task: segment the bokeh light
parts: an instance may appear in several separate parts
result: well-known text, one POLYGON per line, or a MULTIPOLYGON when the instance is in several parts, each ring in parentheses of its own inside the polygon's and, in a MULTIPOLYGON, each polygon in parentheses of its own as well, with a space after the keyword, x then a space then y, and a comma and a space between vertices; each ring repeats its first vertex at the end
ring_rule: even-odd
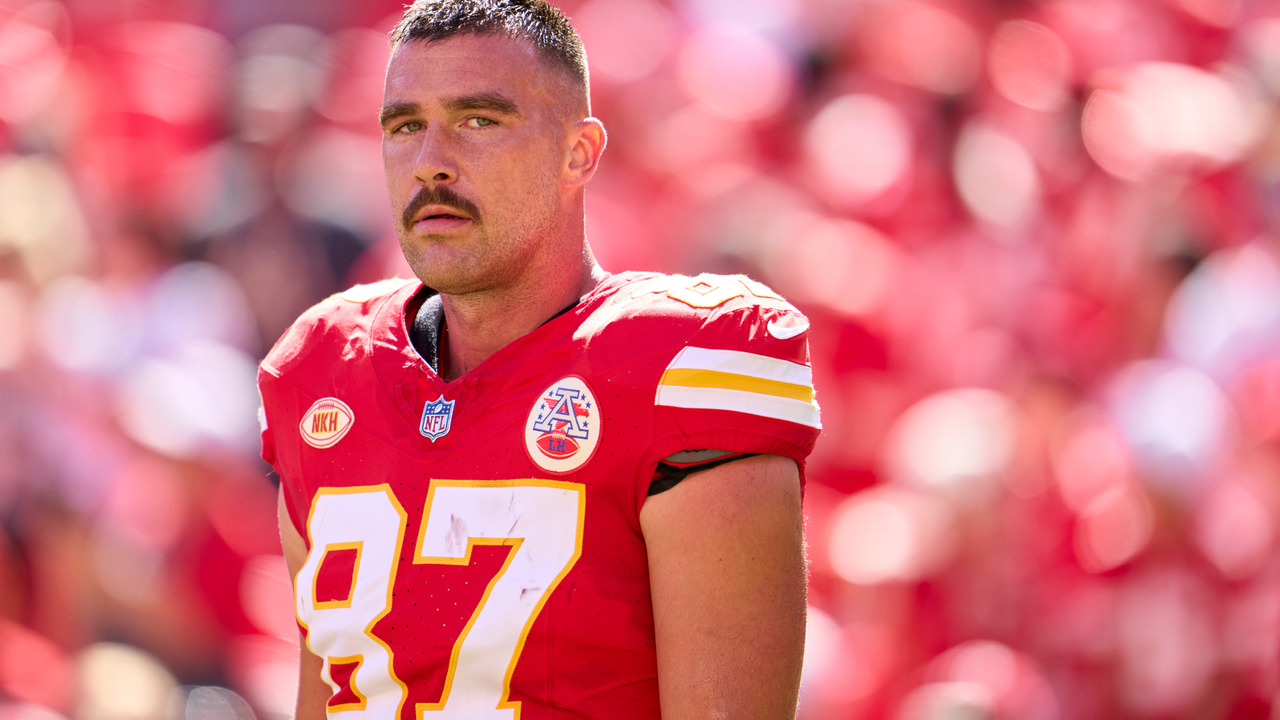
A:
POLYGON ((55 99, 61 86, 66 62, 66 51, 57 35, 66 33, 68 21, 65 9, 59 2, 36 2, 28 4, 17 12, 0 16, 0 118, 9 123, 22 124, 36 119, 55 99))
POLYGON ((125 101, 130 109, 170 123, 188 123, 206 117, 219 106, 223 89, 220 83, 231 57, 231 48, 223 36, 204 28, 184 23, 151 21, 130 23, 119 28, 111 44, 120 57, 125 101))
POLYGON ((1256 19, 1243 28, 1240 34, 1240 39, 1259 71, 1259 80, 1269 88, 1273 95, 1280 94, 1280 18, 1271 17, 1256 19))
POLYGON ((944 691, 940 693, 944 698, 949 696, 964 704, 966 700, 996 718, 1024 718, 1028 720, 1055 720, 1060 717, 1059 705, 1052 689, 1036 662, 1004 644, 989 640, 976 640, 963 643, 944 652, 931 663, 929 674, 937 679, 935 686, 940 689, 953 688, 951 692, 944 691))
POLYGON ((14 699, 66 712, 69 708, 74 694, 72 668, 69 659, 59 647, 46 638, 10 621, 0 619, 0 691, 14 699))
POLYGON ((34 156, 22 157, 9 156, 0 160, 0 247, 21 257, 24 270, 41 282, 47 282, 64 274, 82 269, 89 250, 89 229, 71 182, 63 169, 46 159, 34 156))
POLYGON ((652 0, 593 0, 580 8, 574 15, 574 21, 587 49, 592 79, 600 78, 612 82, 632 82, 651 75, 666 58, 676 40, 677 33, 671 13, 661 4, 652 0))
POLYGON ((880 233, 868 225, 848 220, 823 218, 804 211, 780 219, 771 232, 766 266, 770 269, 766 280, 790 297, 823 305, 845 315, 864 316, 881 309, 901 271, 902 258, 899 251, 880 233))
POLYGON ((1247 578, 1262 569, 1272 554, 1276 537, 1275 519, 1272 512, 1252 490, 1236 482, 1221 482, 1213 488, 1204 502, 1198 507, 1195 537, 1197 543, 1206 556, 1226 577, 1236 580, 1247 578))
POLYGON ((170 698, 177 685, 175 679, 154 657, 138 649, 112 643, 100 643, 85 649, 77 659, 81 681, 76 716, 96 720, 166 720, 170 698))
POLYGON ((868 25, 864 39, 869 53, 880 70, 893 79, 940 94, 958 94, 970 89, 977 80, 982 62, 982 44, 974 26, 941 4, 908 0, 903 2, 880 3, 874 6, 877 11, 868 25))
POLYGON ((1081 509, 1075 529, 1075 549, 1082 566, 1092 572, 1104 572, 1120 566, 1130 561, 1146 548, 1153 536, 1155 519, 1152 505, 1140 488, 1123 485, 1109 489, 1096 497, 1081 509))
POLYGON ((1188 492, 1198 486, 1219 461, 1221 454, 1234 432, 1234 413, 1229 400, 1213 380, 1199 370, 1166 362, 1152 360, 1136 363, 1119 374, 1112 389, 1113 402, 1117 419, 1139 467, 1149 474, 1150 479, 1178 492, 1188 492))
POLYGON ((833 100, 819 112, 805 132, 804 140, 806 155, 814 174, 818 192, 840 205, 857 207, 875 199, 903 180, 909 170, 912 148, 911 131, 903 115, 885 100, 871 95, 848 95, 833 100))
POLYGON ((243 697, 226 688, 198 686, 177 688, 170 702, 170 720, 256 720, 255 713, 243 697))
POLYGON ((994 128, 980 123, 974 123, 964 128, 958 141, 954 162, 955 184, 967 207, 979 218, 995 225, 1013 228, 1023 226, 1038 214, 1041 192, 1041 188, 1034 160, 1027 151, 1017 140, 994 128))
POLYGON ((718 115, 728 119, 751 120, 767 117, 780 109, 790 93, 792 68, 779 49, 766 39, 753 33, 729 26, 716 26, 698 31, 686 40, 680 52, 679 64, 681 81, 687 95, 718 115))
POLYGON ((241 601, 252 623, 261 631, 288 641, 293 640, 297 632, 297 625, 292 603, 293 593, 290 577, 283 557, 278 555, 261 555, 252 558, 248 561, 241 577, 240 591, 241 601))
POLYGON ((1072 76, 1072 61, 1068 47, 1053 31, 1040 24, 1025 20, 1012 20, 999 24, 988 46, 988 65, 992 83, 999 93, 1014 103, 1039 111, 1056 111, 1069 101, 1072 76))
POLYGON ((1170 352, 1177 358, 1220 378, 1242 370, 1244 365, 1268 354, 1273 343, 1275 328, 1280 325, 1280 266, 1269 251, 1260 246, 1252 244, 1216 255, 1203 262, 1180 286, 1170 301, 1166 319, 1166 333, 1170 352))
POLYGON ((1086 416, 1079 419, 1078 426, 1065 433, 1054 453, 1053 459, 1059 491, 1065 504, 1076 513, 1080 512, 1100 495, 1133 479, 1132 462, 1124 438, 1108 424, 1095 417, 1086 416))
POLYGON ((921 401, 903 413, 887 442, 887 463, 894 477, 920 486, 970 491, 974 482, 997 476, 1009 464, 1014 448, 1015 418, 1009 401, 994 391, 978 389, 959 389, 936 394, 921 401))
POLYGON ((831 566, 842 579, 860 585, 873 585, 886 582, 905 582, 921 579, 937 569, 948 560, 953 549, 954 512, 946 500, 933 494, 902 488, 878 488, 854 495, 845 501, 837 511, 830 531, 829 548, 831 566))
POLYGON ((1093 93, 1086 107, 1083 130, 1085 144, 1094 160, 1107 171, 1121 179, 1132 180, 1140 178, 1158 161, 1178 161, 1211 167, 1235 160, 1255 141, 1260 127, 1256 108, 1244 89, 1224 76, 1182 64, 1167 63, 1147 63, 1116 71, 1103 79, 1105 86, 1093 93))
POLYGON ((1121 662, 1120 682, 1123 702, 1130 711, 1147 715, 1187 712, 1203 691, 1213 671, 1218 645, 1207 612, 1208 596, 1203 582, 1193 575, 1182 570, 1154 570, 1131 579, 1121 594, 1119 609, 1119 646, 1121 662))
POLYGON ((257 428, 253 418, 259 400, 254 391, 255 365, 249 357, 234 348, 214 343, 203 342, 186 345, 173 360, 152 359, 144 361, 131 371, 123 384, 118 409, 121 425, 135 441, 164 453, 184 456, 199 450, 207 443, 221 443, 242 448, 252 446, 257 428))

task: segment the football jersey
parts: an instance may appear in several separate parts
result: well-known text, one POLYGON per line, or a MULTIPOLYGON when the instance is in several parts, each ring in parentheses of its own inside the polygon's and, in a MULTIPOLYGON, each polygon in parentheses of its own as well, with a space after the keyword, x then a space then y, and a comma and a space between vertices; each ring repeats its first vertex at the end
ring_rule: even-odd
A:
POLYGON ((322 678, 335 690, 327 706, 333 716, 405 720, 466 717, 510 720, 659 718, 657 674, 646 552, 638 517, 657 463, 676 452, 700 448, 787 456, 803 467, 820 427, 808 360, 807 319, 768 288, 747 278, 626 273, 609 276, 574 307, 498 351, 466 375, 447 383, 411 348, 405 307, 423 287, 418 281, 383 281, 331 297, 303 315, 262 362, 259 379, 264 410, 263 455, 281 475, 287 510, 310 551, 295 584, 296 614, 310 650, 324 660, 322 678))

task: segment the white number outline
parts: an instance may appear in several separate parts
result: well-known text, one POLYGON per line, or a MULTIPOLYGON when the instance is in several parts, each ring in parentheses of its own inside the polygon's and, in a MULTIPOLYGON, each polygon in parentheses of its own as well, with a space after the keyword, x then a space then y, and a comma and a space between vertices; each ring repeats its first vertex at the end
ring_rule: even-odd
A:
MULTIPOLYGON (((383 648, 387 654, 387 675, 402 689, 393 720, 398 720, 408 695, 408 687, 396 674, 394 668, 394 652, 390 645, 374 634, 373 629, 391 610, 393 593, 407 525, 408 515, 388 482, 374 485, 319 488, 313 498, 306 527, 309 552, 299 576, 307 572, 317 548, 313 538, 313 522, 316 510, 324 497, 332 495, 384 494, 399 517, 396 539, 392 553, 392 560, 386 582, 386 601, 382 610, 369 621, 363 630, 363 634, 383 648)), ((305 639, 308 651, 322 658, 324 663, 321 674, 322 679, 333 688, 335 695, 341 689, 332 682, 331 666, 335 661, 339 664, 357 664, 350 675, 349 690, 359 698, 359 702, 326 707, 326 714, 366 709, 369 699, 356 687, 356 677, 366 658, 360 654, 340 657, 318 654, 311 646, 311 628, 303 619, 300 606, 303 592, 311 593, 312 612, 350 608, 349 602, 343 607, 316 607, 315 582, 323 556, 332 544, 326 543, 310 572, 313 576, 310 583, 295 583, 295 613, 300 626, 306 630, 305 639)), ((356 562, 353 568, 351 594, 354 595, 364 553, 363 540, 356 562)))
POLYGON ((524 538, 469 537, 463 558, 419 556, 437 489, 441 487, 541 487, 575 491, 578 498, 574 548, 572 556, 547 586, 521 629, 503 679, 503 691, 495 710, 510 709, 514 710, 514 720, 520 720, 521 702, 510 700, 510 684, 516 666, 533 625, 555 589, 576 564, 582 553, 585 524, 586 485, 579 483, 539 479, 523 479, 488 481, 432 480, 424 505, 423 516, 413 558, 414 564, 469 565, 475 545, 512 546, 503 565, 490 581, 470 618, 452 647, 444 688, 438 703, 415 703, 416 720, 426 720, 425 712, 445 711, 455 680, 458 661, 464 642, 486 606, 491 592, 510 566, 524 542, 524 538))
MULTIPOLYGON (((420 527, 412 558, 412 564, 469 565, 474 547, 478 545, 511 547, 503 564, 490 580, 480 600, 452 647, 444 685, 439 701, 435 703, 415 703, 416 720, 426 720, 425 713, 445 711, 456 678, 459 656, 471 630, 484 612, 493 589, 513 562, 525 541, 524 537, 469 537, 463 557, 420 556, 437 489, 442 487, 457 488, 546 487, 576 492, 577 506, 573 553, 551 582, 547 584, 523 625, 504 675, 502 693, 495 710, 513 710, 514 720, 520 719, 521 703, 509 699, 511 679, 531 630, 553 592, 573 568, 582 554, 585 525, 586 487, 581 483, 529 478, 525 479, 468 481, 432 479, 424 505, 420 527)), ((393 720, 399 720, 409 689, 394 672, 394 652, 390 646, 372 632, 377 623, 390 612, 395 580, 407 525, 407 514, 387 482, 376 485, 318 489, 313 500, 307 526, 309 551, 307 566, 317 547, 311 540, 311 520, 321 496, 333 494, 385 493, 400 516, 395 553, 387 583, 387 602, 384 608, 364 629, 364 633, 387 651, 389 676, 401 687, 401 695, 393 720)), ((350 689, 362 702, 326 708, 328 713, 365 709, 367 698, 354 686, 359 666, 351 674, 350 689)), ((315 602, 314 585, 324 553, 336 545, 330 543, 319 549, 322 554, 315 567, 308 591, 312 592, 312 613, 337 606, 319 607, 315 602)), ((364 662, 363 656, 324 658, 326 670, 334 661, 342 663, 364 662)), ((361 546, 353 571, 352 594, 360 569, 364 550, 361 546)), ((307 644, 310 651, 310 629, 299 614, 298 621, 307 632, 307 644)))

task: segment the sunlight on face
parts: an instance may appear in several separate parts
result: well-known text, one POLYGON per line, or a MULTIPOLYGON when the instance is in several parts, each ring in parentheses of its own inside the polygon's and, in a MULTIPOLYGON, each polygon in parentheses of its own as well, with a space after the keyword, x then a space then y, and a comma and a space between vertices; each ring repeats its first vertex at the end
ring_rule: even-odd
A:
POLYGON ((568 196, 561 188, 571 125, 586 112, 580 91, 562 70, 543 61, 530 43, 498 35, 463 35, 432 43, 403 42, 394 49, 387 75, 382 116, 384 166, 401 244, 411 268, 427 285, 447 294, 474 292, 515 282, 562 225, 568 196))

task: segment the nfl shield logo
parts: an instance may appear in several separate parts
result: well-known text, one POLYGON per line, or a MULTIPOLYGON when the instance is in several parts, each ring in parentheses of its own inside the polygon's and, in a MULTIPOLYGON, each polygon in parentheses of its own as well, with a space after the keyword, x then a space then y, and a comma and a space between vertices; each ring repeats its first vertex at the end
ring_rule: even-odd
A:
POLYGON ((425 404, 419 432, 433 442, 450 432, 452 416, 456 400, 445 401, 442 396, 436 400, 425 404))

